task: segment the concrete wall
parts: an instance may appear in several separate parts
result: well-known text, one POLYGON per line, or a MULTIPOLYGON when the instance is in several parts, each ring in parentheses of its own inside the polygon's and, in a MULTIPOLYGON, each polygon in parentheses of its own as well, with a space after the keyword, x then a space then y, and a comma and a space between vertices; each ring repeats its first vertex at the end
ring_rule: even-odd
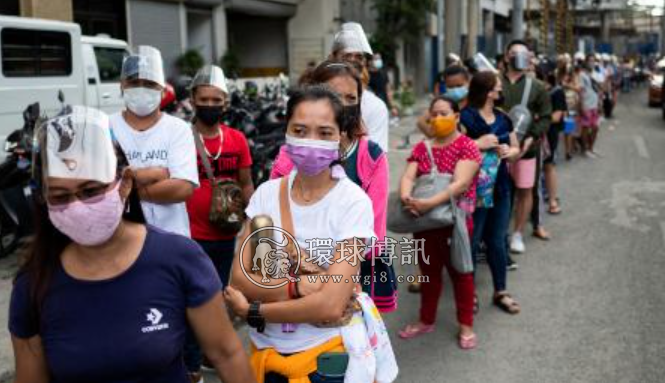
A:
POLYGON ((340 7, 340 0, 303 0, 299 5, 295 16, 288 21, 289 50, 289 75, 292 81, 297 80, 304 71, 309 61, 319 62, 327 58, 331 50, 333 36, 339 27, 340 7))
POLYGON ((73 21, 73 7, 72 0, 21 0, 20 4, 21 16, 66 21, 73 21))
POLYGON ((279 72, 286 72, 288 66, 287 45, 287 19, 252 16, 228 12, 227 15, 229 46, 237 54, 245 76, 262 76, 275 75, 279 72))

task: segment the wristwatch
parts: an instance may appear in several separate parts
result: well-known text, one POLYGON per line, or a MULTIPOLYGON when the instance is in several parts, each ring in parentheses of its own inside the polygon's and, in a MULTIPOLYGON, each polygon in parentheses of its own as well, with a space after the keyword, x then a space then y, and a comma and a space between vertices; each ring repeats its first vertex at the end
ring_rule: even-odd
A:
POLYGON ((260 313, 260 309, 261 301, 253 301, 250 305, 247 317, 247 322, 249 326, 256 329, 259 333, 263 333, 265 329, 265 319, 260 313))

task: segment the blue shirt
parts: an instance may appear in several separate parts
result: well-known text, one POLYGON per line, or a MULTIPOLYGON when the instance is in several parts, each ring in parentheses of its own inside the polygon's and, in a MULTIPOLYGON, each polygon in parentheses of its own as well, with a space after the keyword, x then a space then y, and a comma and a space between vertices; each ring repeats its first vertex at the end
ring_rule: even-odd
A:
POLYGON ((186 309, 200 306, 210 300, 223 287, 209 258, 197 244, 190 239, 148 226, 145 243, 135 263, 117 277, 100 281, 86 281, 74 279, 65 272, 60 263, 53 276, 38 321, 32 320, 28 273, 18 277, 12 293, 9 320, 9 330, 17 338, 30 338, 36 335, 41 335, 48 368, 51 374, 51 383, 95 382, 100 383, 189 383, 182 355, 187 326, 186 309))
MULTIPOLYGON (((494 110, 496 118, 492 124, 487 124, 477 109, 471 107, 467 107, 461 111, 460 123, 466 128, 467 136, 475 140, 486 134, 493 134, 497 136, 500 144, 505 144, 510 145, 510 134, 513 130, 512 123, 506 114, 497 109, 494 110)), ((497 175, 495 186, 495 192, 505 192, 510 190, 510 179, 506 161, 501 161, 497 175)))

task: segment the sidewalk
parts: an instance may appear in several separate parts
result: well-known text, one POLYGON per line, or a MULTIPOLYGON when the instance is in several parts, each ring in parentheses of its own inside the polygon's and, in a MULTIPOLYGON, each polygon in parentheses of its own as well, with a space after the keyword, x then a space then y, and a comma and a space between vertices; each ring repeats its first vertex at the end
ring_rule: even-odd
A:
POLYGON ((14 364, 13 353, 11 343, 11 338, 7 328, 9 307, 11 295, 13 277, 17 268, 17 261, 15 256, 11 256, 6 259, 0 260, 0 351, 0 383, 9 382, 13 376, 14 368, 14 364))

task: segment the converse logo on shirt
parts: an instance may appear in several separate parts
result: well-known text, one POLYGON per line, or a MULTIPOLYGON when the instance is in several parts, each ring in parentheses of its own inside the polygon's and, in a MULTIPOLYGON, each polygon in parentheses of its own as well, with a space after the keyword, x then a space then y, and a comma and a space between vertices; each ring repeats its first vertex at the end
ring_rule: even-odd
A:
POLYGON ((145 319, 152 325, 141 328, 143 333, 149 333, 169 329, 169 323, 160 323, 163 317, 163 315, 160 311, 155 308, 151 308, 147 314, 145 319))

